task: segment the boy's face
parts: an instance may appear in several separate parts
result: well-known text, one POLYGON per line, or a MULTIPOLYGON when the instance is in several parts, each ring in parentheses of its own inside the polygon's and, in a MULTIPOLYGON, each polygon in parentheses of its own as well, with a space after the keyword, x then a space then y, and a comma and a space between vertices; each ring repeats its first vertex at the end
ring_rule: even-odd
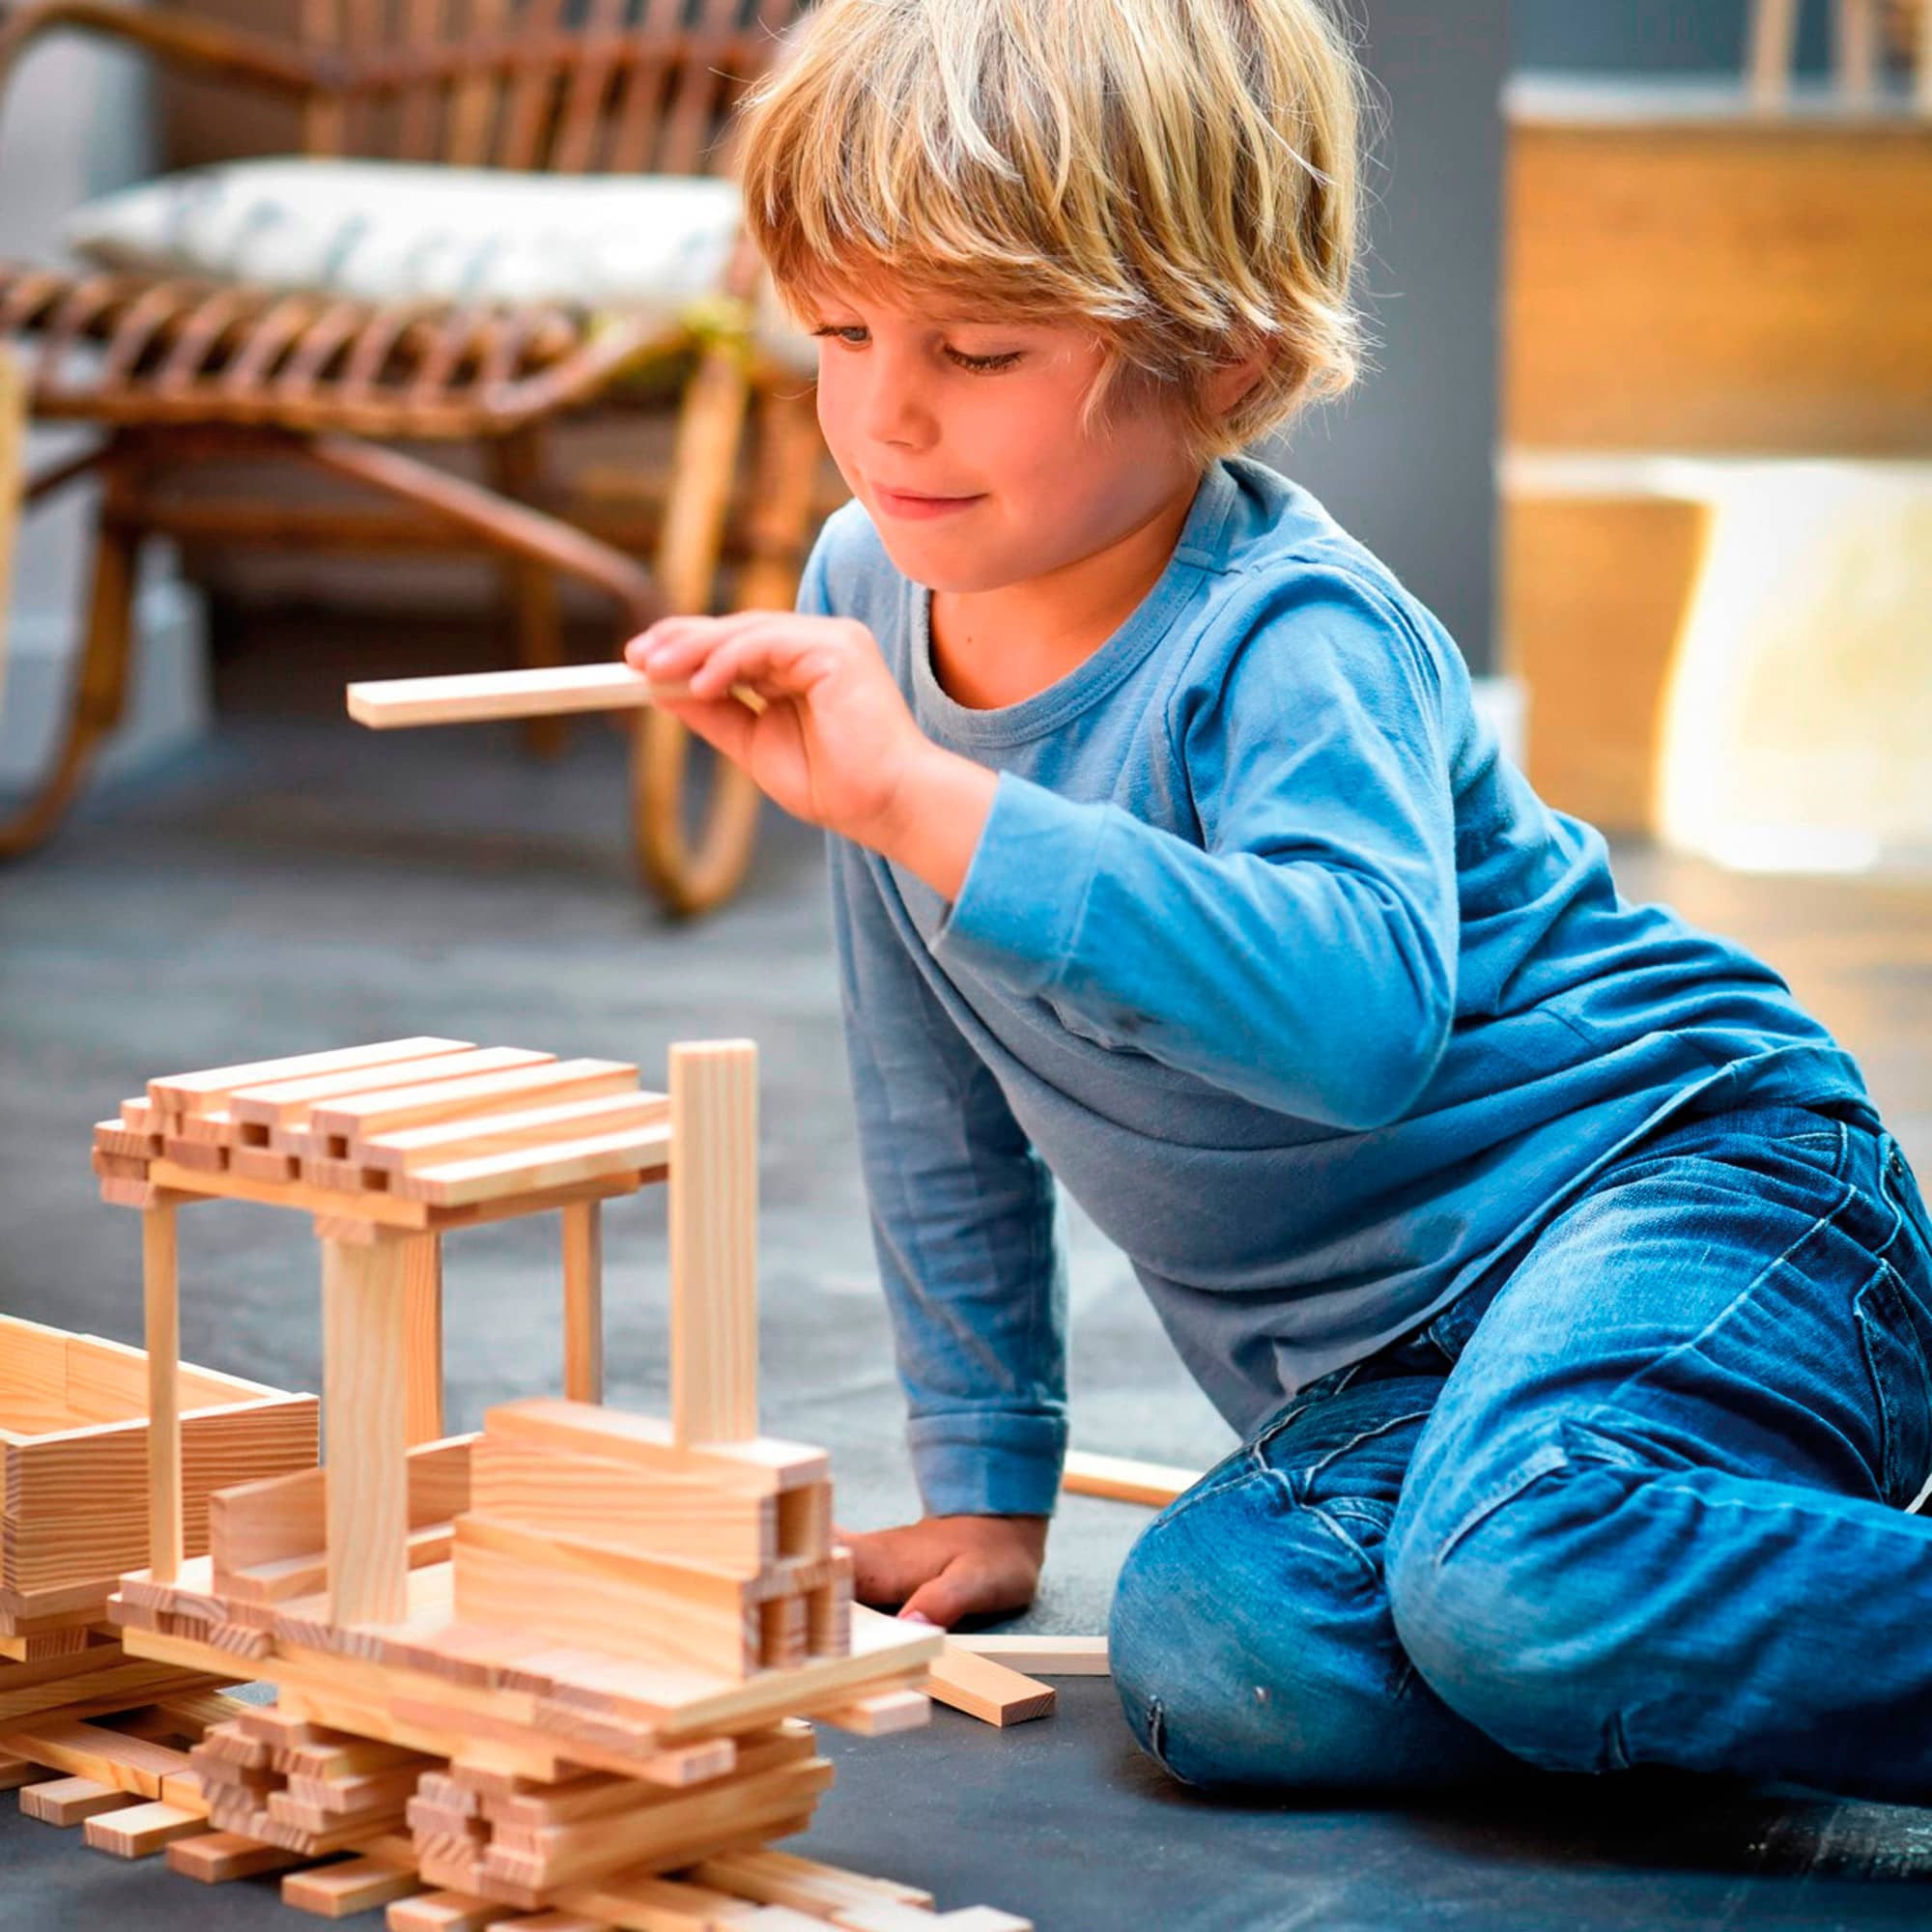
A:
POLYGON ((1102 346, 1079 324, 1018 324, 886 305, 877 297, 841 294, 817 298, 806 314, 819 339, 818 414, 829 447, 847 484, 869 512, 895 565, 911 580, 949 593, 983 591, 1038 579, 1105 549, 1159 513, 1200 473, 1167 411, 1104 409, 1091 430, 1082 424, 1083 405, 1105 361, 1102 346))

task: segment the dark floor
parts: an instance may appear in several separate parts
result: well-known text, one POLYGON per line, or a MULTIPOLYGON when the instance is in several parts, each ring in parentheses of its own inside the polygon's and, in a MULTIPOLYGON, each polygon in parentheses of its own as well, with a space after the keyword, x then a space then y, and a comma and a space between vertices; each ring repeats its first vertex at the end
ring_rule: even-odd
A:
MULTIPOLYGON (((217 741, 141 787, 100 794, 48 851, 0 875, 0 1309, 138 1341, 138 1250, 133 1217, 99 1206, 88 1166, 88 1126, 156 1073, 367 1038, 429 1032, 637 1060, 654 1080, 673 1038, 747 1033, 763 1043, 762 1417, 767 1430, 831 1446, 845 1523, 872 1527, 915 1508, 899 1447, 901 1416, 856 1176, 815 837, 775 820, 742 898, 699 926, 666 925, 633 887, 617 739, 600 724, 581 727, 561 763, 537 765, 497 727, 379 737, 266 696, 260 661, 229 669, 217 741)), ((1135 1758, 1104 1683, 1070 1681, 1058 1719, 1002 1735, 942 1712, 930 1731, 874 1743, 835 1737, 841 1776, 810 1841, 819 1856, 919 1880, 947 1907, 983 1901, 1032 1915, 1044 1931, 1321 1927, 1903 1926, 1932 1924, 1932 1812, 1734 1792, 1674 1780, 1541 1781, 1449 1807, 1241 1809, 1194 1803, 1135 1758)), ((1921 1172, 1932 1169, 1932 891, 1907 882, 1754 882, 1632 853, 1623 875, 1632 895, 1662 895, 1764 949, 1852 1046, 1921 1172)), ((318 1384, 315 1253, 306 1225, 263 1208, 200 1208, 183 1227, 185 1354, 291 1388, 318 1384)), ((1226 1432, 1181 1373, 1120 1259, 1071 1214, 1075 1435, 1089 1446, 1199 1465, 1226 1447, 1226 1432)), ((555 1384, 559 1372, 554 1229, 512 1224, 449 1242, 449 1426, 471 1428, 488 1403, 555 1384)), ((204 1889, 104 1859, 0 1805, 0 1928, 288 1925, 269 1886, 204 1889)), ((647 1409, 665 1406, 663 1197, 650 1193, 608 1215, 610 1399, 647 1409)), ((1060 1518, 1034 1628, 1094 1631, 1142 1511, 1073 1498, 1060 1518)), ((312 689, 339 690, 343 664, 318 644, 305 666, 312 689)))

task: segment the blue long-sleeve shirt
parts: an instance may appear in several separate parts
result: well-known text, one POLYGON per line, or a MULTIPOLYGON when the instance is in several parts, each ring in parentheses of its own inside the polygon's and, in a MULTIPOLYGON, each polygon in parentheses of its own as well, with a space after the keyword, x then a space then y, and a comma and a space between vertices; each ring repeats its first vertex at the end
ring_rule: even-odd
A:
POLYGON ((1001 773, 994 805, 956 902, 860 846, 831 840, 835 922, 865 1172, 923 1496, 929 1512, 1048 1513, 1065 1451, 1065 1293, 1052 1215, 1055 1178, 1129 1259, 1186 1365, 1232 1426, 1245 1434, 1302 1385, 1413 1328, 1525 1243, 1596 1169, 1673 1110, 1746 1099, 1866 1102, 1858 1069, 1769 968, 1734 946, 1616 895, 1601 835, 1539 801, 1473 710, 1465 663, 1437 621, 1305 492, 1261 464, 1237 458, 1208 471, 1165 573, 1123 626, 1074 672, 1020 704, 975 711, 949 698, 931 668, 928 592, 898 573, 856 502, 833 517, 808 563, 799 608, 864 621, 928 737, 1001 773))

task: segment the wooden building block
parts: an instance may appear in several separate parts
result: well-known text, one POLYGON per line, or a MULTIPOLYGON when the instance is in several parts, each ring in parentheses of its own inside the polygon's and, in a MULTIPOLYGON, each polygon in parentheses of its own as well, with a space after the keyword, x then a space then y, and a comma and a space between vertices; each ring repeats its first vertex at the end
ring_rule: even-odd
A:
POLYGON ((840 1908, 833 1915, 833 1923, 846 1932, 1033 1932, 1032 1921, 989 1907, 974 1907, 937 1915, 887 1901, 840 1908))
POLYGON ((163 1113, 207 1113, 226 1106, 229 1096, 238 1090, 403 1061, 464 1043, 417 1037, 307 1054, 158 1078, 149 1082, 148 1098, 154 1108, 163 1113))
POLYGON ((443 1436, 443 1350, 441 1239, 435 1232, 403 1237, 406 1349, 405 1397, 406 1439, 411 1445, 436 1442, 443 1436))
POLYGON ((931 1700, 923 1691, 893 1690, 874 1694, 845 1706, 820 1714, 821 1720, 842 1730, 862 1736, 883 1736, 925 1725, 930 1719, 931 1700))
POLYGON ((337 1241, 323 1242, 327 1540, 330 1617, 337 1624, 398 1622, 406 1613, 408 1599, 407 1351, 408 1329, 403 1243, 384 1237, 364 1248, 337 1241))
POLYGON ((113 1809, 89 1819, 84 1828, 85 1842, 92 1848, 125 1860, 149 1857, 180 1837, 207 1833, 206 1813, 156 1801, 113 1809))
POLYGON ((792 1854, 763 1849, 717 1857, 700 1863, 692 1874, 698 1882, 756 1901, 825 1915, 840 1909, 877 1903, 891 1903, 930 1911, 933 1895, 916 1887, 850 1871, 792 1854))
POLYGON ((639 1467, 691 1476, 751 1493, 777 1495, 801 1486, 829 1481, 830 1459, 824 1450, 766 1436, 744 1441, 679 1444, 664 1419, 538 1397, 499 1406, 485 1413, 485 1436, 557 1448, 569 1452, 631 1463, 639 1467))
POLYGON ((43 1768, 22 1757, 0 1755, 0 1792, 15 1790, 42 1777, 43 1768))
POLYGON ((535 1193, 623 1173, 660 1173, 666 1170, 671 1129, 661 1123, 416 1169, 392 1177, 392 1191, 401 1198, 452 1208, 535 1193))
POLYGON ((449 1890, 436 1890, 390 1904, 386 1915, 387 1932, 479 1932, 503 1916, 503 1904, 449 1890))
MULTIPOLYGON (((386 729, 648 706, 655 696, 652 682, 621 662, 493 672, 357 682, 347 686, 348 715, 372 729, 386 729)), ((660 686, 659 692, 682 692, 682 686, 660 686)))
POLYGON ((145 1334, 148 1373, 148 1440, 149 1570, 157 1581, 176 1577, 184 1556, 182 1449, 178 1382, 179 1360, 178 1266, 176 1210, 172 1201, 160 1201, 143 1213, 143 1268, 145 1334))
POLYGON ((348 1861, 288 1874, 282 1881, 281 1894, 283 1905, 327 1918, 344 1918, 414 1895, 423 1889, 413 1871, 367 1856, 352 1858, 348 1861))
POLYGON ((669 1058, 673 1134, 668 1208, 671 1258, 672 1434, 680 1445, 736 1441, 756 1436, 757 1057, 754 1042, 727 1041, 673 1044, 669 1058))
MULTIPOLYGON (((1040 1683, 989 1659, 974 1656, 948 1639, 929 1666, 925 1688, 932 1697, 982 1721, 1001 1727, 1051 1715, 1058 1700, 1052 1686, 1040 1683)), ((851 1611, 855 1632, 894 1626, 898 1620, 855 1603, 851 1611)))
POLYGON ((562 1250, 564 1284, 564 1391, 567 1399, 590 1404, 603 1401, 603 1256, 601 1204, 593 1201, 567 1206, 562 1214, 562 1250))
POLYGON ((596 1134, 667 1123, 670 1115, 668 1095, 638 1090, 543 1105, 507 1113, 497 1113, 367 1137, 359 1144, 359 1156, 370 1166, 391 1172, 402 1172, 596 1134))
POLYGON ((1090 1452, 1070 1451, 1065 1456, 1062 1485, 1064 1492, 1164 1507, 1199 1480, 1203 1471, 1090 1452))
POLYGON ((784 1498, 723 1490, 697 1476, 663 1472, 599 1457, 573 1454, 513 1438, 486 1434, 473 1451, 471 1503, 479 1514, 536 1532, 586 1538, 641 1553, 696 1560, 750 1577, 780 1555, 779 1513, 784 1498))
POLYGON ((151 1740, 71 1719, 42 1719, 28 1731, 11 1733, 5 1747, 24 1753, 30 1749, 40 1764, 153 1801, 161 1798, 163 1781, 189 1771, 187 1754, 151 1740))
POLYGON ((405 1128, 547 1100, 552 1102, 636 1090, 638 1070, 636 1065, 580 1058, 455 1080, 394 1087, 316 1106, 310 1114, 310 1132, 327 1143, 320 1151, 330 1157, 348 1157, 351 1143, 405 1128))
POLYGON ((280 1870, 307 1861, 304 1855, 219 1831, 175 1840, 167 1846, 166 1855, 169 1870, 203 1883, 215 1884, 280 1870))
POLYGON ((457 1522, 454 1555, 455 1605, 460 1620, 539 1632, 570 1644, 618 1656, 677 1662, 741 1681, 756 1666, 757 1617, 748 1579, 691 1566, 677 1566, 601 1545, 532 1534, 470 1512, 457 1522))
POLYGON ((315 1106, 362 1094, 553 1063, 556 1056, 540 1051, 516 1048, 470 1048, 447 1041, 423 1055, 345 1071, 240 1089, 230 1098, 230 1112, 244 1128, 291 1131, 305 1126, 315 1106))
POLYGON ((1104 1635, 994 1634, 951 1635, 948 1647, 997 1662, 1011 1669, 1042 1677, 1109 1674, 1107 1639, 1104 1635))
POLYGON ((23 1814, 65 1829, 100 1813, 129 1805, 134 1801, 120 1787, 76 1776, 24 1787, 20 1792, 19 1804, 23 1814))

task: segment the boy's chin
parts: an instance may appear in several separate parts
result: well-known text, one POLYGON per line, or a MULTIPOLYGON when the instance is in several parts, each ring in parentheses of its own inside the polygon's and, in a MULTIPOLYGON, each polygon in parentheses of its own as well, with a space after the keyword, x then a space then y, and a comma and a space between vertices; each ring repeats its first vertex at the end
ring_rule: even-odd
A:
POLYGON ((882 533, 882 541, 895 567, 908 580, 931 591, 952 594, 966 594, 999 589, 1021 580, 1023 573, 1004 568, 984 555, 952 557, 947 554, 945 545, 896 542, 882 533))

